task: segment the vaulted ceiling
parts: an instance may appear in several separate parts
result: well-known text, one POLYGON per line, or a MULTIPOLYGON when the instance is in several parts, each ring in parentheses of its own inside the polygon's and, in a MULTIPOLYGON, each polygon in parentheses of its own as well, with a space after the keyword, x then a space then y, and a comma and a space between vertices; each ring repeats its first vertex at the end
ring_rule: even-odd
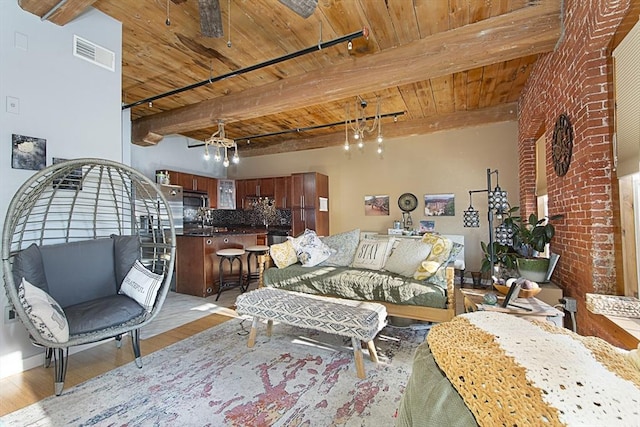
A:
POLYGON ((133 143, 143 145, 156 144, 169 134, 180 134, 202 141, 215 132, 220 121, 225 123, 227 137, 237 140, 244 157, 344 144, 345 138, 345 107, 348 103, 353 114, 357 96, 367 101, 366 116, 374 116, 379 98, 384 138, 430 133, 441 130, 516 119, 516 102, 538 56, 554 49, 561 35, 561 0, 320 0, 308 19, 300 16, 282 3, 315 3, 315 0, 178 0, 18 0, 21 8, 60 25, 66 25, 91 6, 123 23, 122 75, 123 105, 131 110, 133 143), (218 5, 224 35, 219 38, 204 37, 201 32, 199 2, 218 5), (352 48, 348 50, 347 41, 319 49, 322 45, 364 29, 368 37, 351 36, 352 48), (278 58, 278 63, 247 71, 250 67, 278 58), (279 61, 283 57, 309 48, 310 53, 279 61), (156 97, 177 89, 172 96, 156 97))

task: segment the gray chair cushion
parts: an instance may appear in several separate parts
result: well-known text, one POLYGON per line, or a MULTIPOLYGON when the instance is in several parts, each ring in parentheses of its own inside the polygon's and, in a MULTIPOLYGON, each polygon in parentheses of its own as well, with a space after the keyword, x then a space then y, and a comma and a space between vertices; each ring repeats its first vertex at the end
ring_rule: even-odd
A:
POLYGON ((146 311, 141 306, 132 299, 123 295, 113 295, 107 297, 96 299, 67 307, 64 310, 69 326, 69 332, 71 336, 75 335, 108 329, 122 324, 136 318, 146 316, 146 311))
POLYGON ((46 245, 39 248, 41 253, 50 294, 66 311, 66 307, 100 298, 117 294, 117 288, 114 264, 114 240, 109 238, 50 245, 46 245))
POLYGON ((140 239, 136 236, 123 236, 114 234, 110 236, 114 241, 114 263, 117 287, 118 291, 124 279, 134 264, 140 257, 140 239))
POLYGON ((42 259, 39 247, 35 244, 31 244, 29 247, 21 251, 14 257, 13 268, 12 270, 14 283, 17 288, 21 282, 23 277, 30 283, 48 293, 49 293, 49 289, 42 259))

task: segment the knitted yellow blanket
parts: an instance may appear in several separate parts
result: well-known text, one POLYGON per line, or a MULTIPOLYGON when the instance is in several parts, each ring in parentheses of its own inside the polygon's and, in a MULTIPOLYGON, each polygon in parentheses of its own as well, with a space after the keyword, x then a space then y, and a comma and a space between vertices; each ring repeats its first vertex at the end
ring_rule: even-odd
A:
POLYGON ((511 426, 548 425, 637 425, 640 421, 640 373, 624 354, 628 353, 594 337, 583 337, 545 322, 532 322, 497 312, 475 312, 456 317, 452 321, 434 326, 426 339, 436 361, 463 399, 481 426, 507 425, 511 426))

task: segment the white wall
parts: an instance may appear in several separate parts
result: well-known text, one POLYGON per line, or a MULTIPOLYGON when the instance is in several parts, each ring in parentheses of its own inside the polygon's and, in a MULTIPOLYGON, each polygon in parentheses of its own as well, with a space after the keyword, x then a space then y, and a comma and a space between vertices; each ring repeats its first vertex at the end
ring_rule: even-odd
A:
MULTIPOLYGON (((36 16, 21 10, 16 0, 0 0, 0 142, 0 216, 4 226, 5 213, 11 198, 22 183, 36 171, 12 169, 11 148, 12 133, 46 139, 47 166, 52 164, 52 158, 98 157, 124 162, 128 149, 121 141, 121 24, 96 10, 91 10, 64 27, 42 21, 36 16), (72 47, 74 33, 116 53, 116 71, 112 72, 73 56, 72 47), (19 99, 19 114, 9 113, 6 109, 7 95, 19 99)), ((5 292, 1 292, 0 297, 3 319, 0 323, 0 378, 27 367, 33 362, 32 356, 41 351, 31 345, 23 326, 16 322, 4 324, 4 309, 7 304, 5 292)))
POLYGON ((132 166, 143 173, 148 177, 154 179, 156 170, 166 169, 175 170, 216 178, 226 178, 227 174, 226 168, 220 163, 214 162, 212 156, 209 161, 204 159, 204 147, 187 148, 189 144, 198 144, 202 142, 179 135, 168 135, 160 143, 154 146, 143 147, 135 145, 131 145, 132 160, 132 166))

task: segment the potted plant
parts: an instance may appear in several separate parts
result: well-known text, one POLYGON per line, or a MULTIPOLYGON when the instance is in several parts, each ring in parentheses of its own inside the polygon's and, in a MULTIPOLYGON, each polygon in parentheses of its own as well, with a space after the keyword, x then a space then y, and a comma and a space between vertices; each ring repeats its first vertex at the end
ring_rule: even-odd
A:
MULTIPOLYGON (((504 220, 504 225, 513 232, 512 245, 504 245, 494 242, 494 265, 499 265, 513 270, 516 266, 520 276, 536 282, 544 281, 549 265, 549 258, 539 257, 539 253, 544 251, 555 235, 555 228, 551 221, 562 217, 562 215, 540 218, 534 213, 530 214, 527 220, 513 214, 519 210, 518 206, 507 211, 507 216, 504 220)), ((483 271, 489 270, 491 257, 486 244, 481 242, 484 255, 483 264, 483 271)))
POLYGON ((525 222, 522 217, 509 215, 504 222, 507 228, 511 228, 513 232, 513 249, 517 253, 516 262, 520 276, 538 282, 545 280, 549 265, 549 258, 538 256, 552 240, 555 234, 555 226, 550 222, 563 216, 561 215, 556 215, 549 217, 538 218, 537 214, 531 213, 525 222))

